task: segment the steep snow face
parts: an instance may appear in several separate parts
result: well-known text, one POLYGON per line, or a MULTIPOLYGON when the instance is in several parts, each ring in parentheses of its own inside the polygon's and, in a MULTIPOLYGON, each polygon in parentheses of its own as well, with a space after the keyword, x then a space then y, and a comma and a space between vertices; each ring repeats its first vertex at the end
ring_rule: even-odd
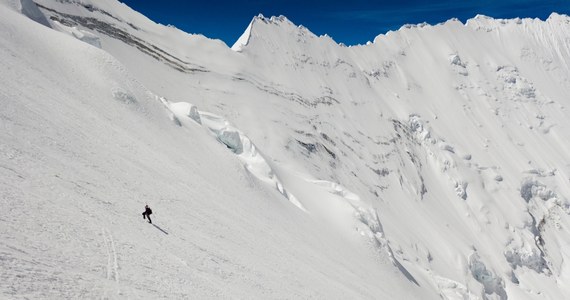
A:
POLYGON ((554 14, 547 20, 495 20, 479 16, 465 25, 453 20, 438 26, 410 26, 377 38, 372 45, 344 48, 290 26, 282 30, 283 23, 268 22, 253 28, 252 38, 242 53, 255 58, 267 78, 279 78, 279 83, 301 95, 310 95, 318 99, 318 88, 326 89, 333 101, 327 105, 316 102, 309 105, 314 113, 313 128, 300 144, 307 149, 309 158, 304 167, 312 173, 341 183, 376 207, 388 240, 399 249, 395 255, 420 283, 437 285, 446 297, 471 293, 485 297, 505 298, 523 293, 530 297, 538 290, 555 298, 567 297, 564 285, 552 288, 563 275, 560 271, 568 239, 568 153, 559 141, 569 139, 566 107, 568 88, 568 17, 554 14), (271 69, 283 71, 280 75, 270 76, 271 69), (262 60, 270 54, 280 58, 262 60), (422 269, 430 270, 429 274, 422 274, 422 269), (557 229, 547 229, 549 223, 557 229))
MULTIPOLYGON (((253 22, 255 22, 257 18, 254 18, 244 32, 238 39, 231 48, 234 51, 240 52, 248 43, 251 35, 251 29, 253 25, 253 22)), ((261 15, 258 17, 262 17, 261 15)))
MULTIPOLYGON (((161 237, 171 258, 160 258, 171 267, 156 270, 176 270, 173 256, 187 263, 175 276, 182 283, 191 271, 209 282, 187 289, 176 285, 181 294, 190 291, 215 296, 215 283, 233 283, 230 296, 366 298, 525 299, 569 299, 568 280, 570 205, 568 201, 570 120, 568 112, 570 41, 570 18, 553 13, 547 21, 527 19, 499 20, 478 16, 464 24, 454 19, 439 25, 410 25, 378 37, 366 46, 342 47, 326 36, 320 37, 282 17, 255 17, 232 49, 220 43, 154 23, 115 1, 37 1, 53 28, 84 41, 99 41, 98 45, 125 66, 133 81, 125 86, 141 83, 151 113, 162 112, 170 125, 190 133, 193 145, 208 145, 191 151, 177 143, 155 140, 152 129, 136 140, 164 149, 153 154, 176 165, 153 164, 145 167, 160 174, 174 172, 170 201, 157 202, 168 210, 177 209, 169 226, 203 236, 207 233, 226 238, 193 242, 193 249, 204 249, 202 256, 193 250, 182 251, 187 244, 179 233, 161 237), (175 220, 189 210, 177 202, 186 193, 196 193, 200 204, 192 204, 193 217, 205 214, 223 226, 212 228, 175 220), (217 246, 231 249, 214 262, 198 268, 188 257, 213 258, 217 246), (279 246, 288 245, 278 260, 260 250, 272 246, 278 231, 279 246), (289 273, 301 265, 312 269, 299 275, 312 283, 326 278, 322 285, 302 284, 289 273), (233 251, 239 252, 255 268, 234 268, 233 251), (177 182, 188 182, 204 176, 199 184, 177 190, 177 182), (255 275, 270 278, 261 285, 253 284, 255 275), (271 280, 286 282, 290 288, 280 288, 271 280), (231 280, 236 272, 246 280, 231 280), (249 200, 247 208, 240 207, 244 198, 249 200), (217 204, 214 214, 208 210, 213 203, 217 204), (253 220, 244 226, 238 219, 253 220), (343 282, 338 290, 330 284, 343 282), (263 258, 272 265, 259 264, 263 258), (220 277, 208 272, 216 269, 220 277), (320 247, 319 242, 335 248, 320 247), (398 274, 388 280, 386 274, 398 274), (271 231, 253 229, 270 227, 271 231)), ((125 262, 114 268, 117 254, 109 255, 108 280, 116 279, 113 285, 122 291, 149 278, 125 262), (138 276, 126 284, 115 277, 122 267, 138 276)), ((144 103, 124 88, 110 93, 123 104, 144 103)), ((103 234, 105 244, 128 244, 129 239, 103 234)), ((150 183, 147 193, 138 193, 137 199, 157 195, 161 189, 150 183)), ((162 124, 159 131, 175 135, 180 132, 162 124)), ((87 190, 82 203, 88 203, 95 190, 87 190)), ((29 65, 25 53, 15 64, 29 65)), ((147 184, 156 179, 143 177, 136 182, 147 184)), ((24 149, 25 144, 11 141, 15 149, 24 149)), ((126 201, 120 207, 125 212, 133 202, 126 201)), ((10 164, 13 171, 24 168, 19 164, 10 164)), ((120 148, 110 152, 122 158, 120 148)), ((116 159, 113 168, 126 163, 116 159)), ((148 161, 142 153, 133 157, 148 161)), ((31 153, 47 151, 41 147, 31 153)), ((161 289, 156 295, 168 295, 161 289)), ((121 229, 126 236, 130 229, 121 229)))
POLYGON ((267 184, 262 179, 277 179, 268 176, 270 167, 241 132, 232 129, 224 118, 198 109, 190 104, 169 102, 142 86, 123 65, 107 53, 91 45, 33 22, 0 3, 0 68, 9 71, 0 73, 0 178, 0 206, 4 209, 0 221, 0 298, 17 299, 98 298, 268 298, 328 298, 421 297, 420 288, 409 289, 406 278, 393 269, 388 255, 369 251, 366 239, 348 240, 293 204, 293 197, 283 198, 284 191, 267 184), (143 220, 141 215, 145 202, 153 209, 153 226, 143 220), (240 152, 228 148, 238 144, 242 145, 240 152), (378 285, 378 281, 389 284, 390 288, 378 285))

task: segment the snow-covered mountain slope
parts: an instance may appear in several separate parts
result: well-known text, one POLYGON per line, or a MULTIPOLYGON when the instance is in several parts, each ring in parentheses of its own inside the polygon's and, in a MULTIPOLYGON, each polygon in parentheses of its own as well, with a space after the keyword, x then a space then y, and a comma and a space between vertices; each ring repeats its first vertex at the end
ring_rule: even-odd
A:
POLYGON ((3 67, 2 86, 2 206, 11 209, 1 219, 2 293, 8 297, 50 297, 221 298, 560 299, 569 298, 570 210, 568 200, 570 175, 568 95, 570 91, 570 17, 553 14, 546 21, 528 19, 496 20, 479 15, 465 24, 450 19, 446 24, 409 26, 380 36, 366 46, 343 47, 326 36, 320 37, 282 17, 255 17, 233 47, 155 23, 116 1, 38 1, 4 2, 0 47, 3 67), (155 209, 157 229, 143 225, 138 214, 146 201, 155 209))
POLYGON ((0 49, 2 58, 1 119, 1 205, 3 209, 0 230, 1 275, 0 292, 3 298, 59 299, 64 298, 281 298, 285 297, 352 298, 395 297, 401 295, 418 298, 420 289, 408 290, 407 279, 391 268, 388 256, 368 250, 366 240, 358 238, 349 243, 324 224, 293 206, 275 189, 257 180, 242 165, 236 155, 212 137, 210 128, 223 125, 224 120, 207 113, 200 113, 200 123, 184 119, 177 109, 169 107, 136 80, 128 70, 108 53, 30 21, 2 4, 0 49), (145 203, 152 205, 155 228, 145 223, 140 214, 145 203), (378 281, 386 282, 391 288, 378 285, 378 281))

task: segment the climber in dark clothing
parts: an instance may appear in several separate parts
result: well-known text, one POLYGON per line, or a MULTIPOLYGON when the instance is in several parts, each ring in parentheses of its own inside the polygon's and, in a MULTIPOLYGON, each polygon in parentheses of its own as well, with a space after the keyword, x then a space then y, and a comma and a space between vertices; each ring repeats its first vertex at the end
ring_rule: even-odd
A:
POLYGON ((152 211, 148 205, 145 205, 145 211, 141 214, 143 215, 143 219, 148 218, 148 222, 151 223, 152 223, 150 216, 152 213, 152 211))

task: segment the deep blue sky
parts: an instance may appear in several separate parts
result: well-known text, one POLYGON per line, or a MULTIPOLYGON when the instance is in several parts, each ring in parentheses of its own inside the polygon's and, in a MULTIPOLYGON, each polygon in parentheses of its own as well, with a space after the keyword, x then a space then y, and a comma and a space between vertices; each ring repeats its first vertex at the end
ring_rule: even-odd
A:
POLYGON ((274 15, 284 15, 297 25, 303 25, 317 35, 328 34, 336 41, 351 45, 365 43, 379 34, 400 28, 403 24, 427 22, 433 25, 455 17, 464 22, 479 13, 496 18, 533 17, 544 19, 552 12, 556 12, 570 15, 570 0, 482 0, 478 1, 464 0, 334 0, 205 0, 198 1, 170 0, 120 0, 156 22, 164 24, 171 24, 189 33, 200 33, 210 38, 222 39, 229 47, 238 39, 254 16, 261 13, 267 17, 274 15))

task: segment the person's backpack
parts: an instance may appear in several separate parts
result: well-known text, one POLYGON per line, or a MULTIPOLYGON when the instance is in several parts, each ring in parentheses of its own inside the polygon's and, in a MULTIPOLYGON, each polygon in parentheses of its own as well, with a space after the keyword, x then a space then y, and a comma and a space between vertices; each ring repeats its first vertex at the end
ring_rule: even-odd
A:
POLYGON ((148 215, 152 214, 152 211, 149 207, 148 211, 148 215))

